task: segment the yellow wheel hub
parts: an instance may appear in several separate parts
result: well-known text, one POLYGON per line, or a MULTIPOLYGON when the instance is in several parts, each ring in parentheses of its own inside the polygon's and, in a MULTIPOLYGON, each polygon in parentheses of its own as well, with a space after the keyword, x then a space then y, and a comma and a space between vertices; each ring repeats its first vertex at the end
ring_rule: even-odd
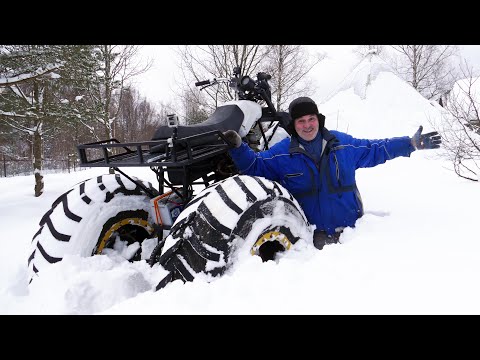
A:
POLYGON ((115 231, 126 225, 134 225, 139 226, 143 228, 151 235, 154 231, 153 227, 145 220, 141 218, 126 218, 112 225, 102 238, 96 251, 95 254, 101 254, 107 242, 111 237, 115 231))
POLYGON ((260 237, 251 248, 251 255, 258 255, 258 251, 259 249, 265 242, 270 241, 277 241, 281 244, 283 245, 286 250, 289 250, 291 246, 291 243, 284 233, 283 235, 283 233, 276 231, 270 231, 260 237))

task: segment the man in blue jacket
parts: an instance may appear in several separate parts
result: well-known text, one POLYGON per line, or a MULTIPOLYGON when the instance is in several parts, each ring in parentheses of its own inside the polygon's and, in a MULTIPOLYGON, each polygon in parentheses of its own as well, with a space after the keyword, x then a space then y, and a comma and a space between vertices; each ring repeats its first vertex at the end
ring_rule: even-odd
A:
POLYGON ((245 143, 235 131, 229 130, 224 134, 235 147, 230 150, 230 155, 241 174, 261 176, 278 182, 291 192, 301 205, 309 222, 316 225, 314 236, 314 246, 321 250, 325 244, 338 243, 339 236, 345 227, 354 227, 356 220, 363 215, 363 205, 355 180, 355 170, 359 168, 373 167, 400 156, 409 157, 412 152, 418 149, 432 149, 440 147, 441 139, 437 132, 422 134, 422 125, 411 139, 409 136, 378 140, 357 139, 347 134, 337 131, 329 131, 324 127, 325 116, 319 112, 317 106, 313 100, 307 97, 301 97, 292 101, 289 107, 289 113, 292 119, 287 128, 292 136, 281 141, 265 151, 255 152, 245 143))

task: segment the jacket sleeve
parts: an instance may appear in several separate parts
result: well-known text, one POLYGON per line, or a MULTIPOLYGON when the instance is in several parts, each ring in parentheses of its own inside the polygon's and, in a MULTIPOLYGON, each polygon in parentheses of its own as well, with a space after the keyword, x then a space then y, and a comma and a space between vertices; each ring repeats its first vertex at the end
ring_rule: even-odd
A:
POLYGON ((280 179, 279 169, 280 167, 276 155, 275 146, 268 150, 259 152, 254 152, 244 141, 239 148, 230 149, 230 154, 237 168, 241 174, 257 176, 261 176, 276 181, 280 179))
POLYGON ((400 156, 409 157, 415 149, 411 144, 411 140, 408 136, 383 139, 370 140, 366 139, 356 139, 349 135, 346 135, 346 143, 344 146, 348 147, 351 152, 356 169, 361 168, 373 167, 400 156))

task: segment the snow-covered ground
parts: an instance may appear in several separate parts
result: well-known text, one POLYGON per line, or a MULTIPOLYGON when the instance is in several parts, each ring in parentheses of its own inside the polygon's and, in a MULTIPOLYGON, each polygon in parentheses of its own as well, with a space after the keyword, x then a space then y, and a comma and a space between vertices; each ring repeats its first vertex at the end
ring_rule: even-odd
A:
MULTIPOLYGON (((347 228, 341 236, 341 244, 328 245, 321 251, 316 250, 310 242, 301 240, 275 262, 262 263, 258 256, 246 256, 223 276, 210 282, 200 278, 190 283, 175 282, 158 292, 152 291, 164 273, 157 265, 151 268, 145 261, 130 263, 118 257, 103 255, 84 258, 69 257, 45 270, 31 285, 27 286, 27 261, 30 241, 39 228, 38 222, 58 196, 80 181, 105 173, 105 169, 89 169, 68 174, 49 174, 45 176, 45 192, 39 199, 33 196, 34 176, 0 178, 0 313, 7 314, 480 314, 480 290, 477 285, 480 274, 480 244, 477 225, 480 184, 458 178, 439 156, 441 150, 414 152, 410 158, 398 158, 377 167, 357 170, 357 183, 364 201, 365 213, 355 228, 347 228)), ((319 104, 320 111, 327 115, 326 128, 349 132, 354 137, 373 138, 412 135, 421 123, 430 132, 429 120, 439 115, 442 109, 421 97, 416 91, 389 72, 381 70, 376 64, 373 74, 365 69, 369 64, 359 64, 363 67, 346 80, 352 83, 324 104, 319 104)), ((155 174, 147 168, 127 168, 126 173, 155 183, 155 174)))

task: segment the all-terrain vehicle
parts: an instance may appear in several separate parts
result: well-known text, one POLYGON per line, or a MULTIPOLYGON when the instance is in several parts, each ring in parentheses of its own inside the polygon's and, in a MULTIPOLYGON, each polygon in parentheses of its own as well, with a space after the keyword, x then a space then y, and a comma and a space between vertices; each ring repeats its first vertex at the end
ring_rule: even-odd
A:
POLYGON ((219 106, 203 123, 181 127, 175 114, 168 115, 168 124, 157 129, 151 141, 122 143, 114 139, 78 145, 80 165, 84 167, 102 167, 114 169, 114 173, 103 175, 81 182, 55 200, 51 208, 39 222, 40 228, 33 238, 31 255, 28 259, 30 282, 45 267, 62 260, 67 254, 87 256, 117 251, 130 261, 147 260, 152 266, 158 262, 169 273, 158 285, 157 290, 176 279, 191 282, 199 272, 216 276, 222 274, 235 259, 235 250, 248 241, 251 255, 258 255, 265 261, 273 259, 278 251, 286 250, 299 239, 312 236, 311 227, 296 199, 280 184, 261 177, 240 175, 228 153, 232 145, 223 134, 228 130, 234 130, 255 150, 267 149, 275 142, 288 136, 286 113, 277 112, 271 101, 270 74, 258 73, 255 80, 249 76, 241 76, 239 68, 235 68, 232 77, 201 81, 194 84, 203 88, 225 82, 236 92, 236 99, 219 106), (158 186, 126 174, 120 167, 149 167, 156 175, 158 186))

